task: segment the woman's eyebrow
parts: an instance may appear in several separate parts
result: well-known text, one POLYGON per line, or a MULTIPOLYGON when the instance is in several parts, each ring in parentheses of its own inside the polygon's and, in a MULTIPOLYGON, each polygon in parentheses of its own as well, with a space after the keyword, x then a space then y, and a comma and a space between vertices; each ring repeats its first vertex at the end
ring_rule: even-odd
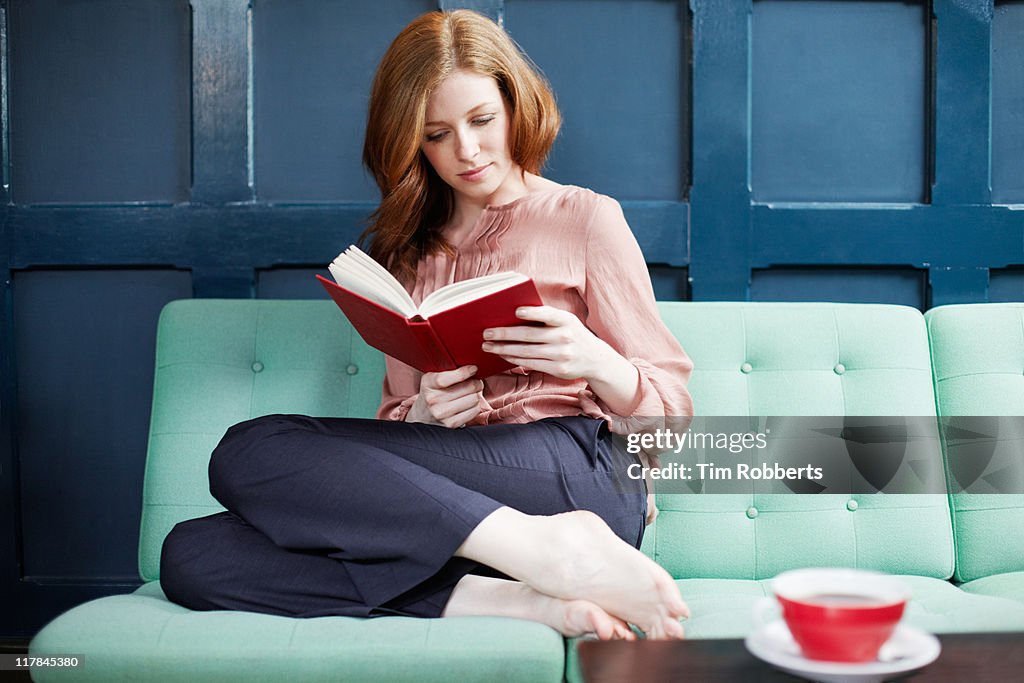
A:
MULTIPOLYGON (((497 106, 496 103, 490 102, 484 102, 474 107, 466 112, 463 116, 468 116, 481 109, 497 106)), ((429 121, 424 124, 425 126, 444 125, 447 123, 443 121, 429 121)))

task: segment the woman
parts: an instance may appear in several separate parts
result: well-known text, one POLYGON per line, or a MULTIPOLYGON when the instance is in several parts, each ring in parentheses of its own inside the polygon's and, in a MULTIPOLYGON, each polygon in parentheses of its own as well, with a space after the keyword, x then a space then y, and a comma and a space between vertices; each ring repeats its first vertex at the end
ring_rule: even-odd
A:
POLYGON ((546 623, 569 637, 593 632, 603 639, 633 639, 630 622, 655 639, 682 637, 687 608, 669 574, 638 551, 648 507, 644 490, 624 488, 620 476, 628 463, 612 448, 609 430, 625 431, 634 417, 693 414, 685 384, 692 365, 659 318, 642 256, 615 201, 580 188, 559 185, 537 174, 560 127, 557 109, 547 86, 501 28, 475 12, 432 12, 413 21, 392 43, 378 70, 371 94, 364 159, 381 188, 382 200, 369 231, 372 254, 402 280, 417 301, 446 283, 508 269, 533 276, 545 305, 517 310, 524 325, 486 330, 483 347, 517 366, 492 377, 476 377, 474 367, 424 374, 389 358, 378 420, 268 416, 232 426, 210 459, 211 492, 229 511, 177 525, 165 542, 160 579, 169 598, 194 609, 240 609, 296 616, 401 614, 427 617, 471 615, 512 616, 546 623))

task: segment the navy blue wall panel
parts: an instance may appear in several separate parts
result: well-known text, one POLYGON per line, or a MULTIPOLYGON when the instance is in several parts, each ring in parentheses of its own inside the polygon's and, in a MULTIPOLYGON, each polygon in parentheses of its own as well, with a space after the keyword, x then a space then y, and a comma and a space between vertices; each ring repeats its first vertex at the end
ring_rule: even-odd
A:
POLYGON ((925 163, 926 123, 926 28, 929 20, 924 7, 917 3, 778 0, 758 0, 753 3, 751 50, 751 176, 754 201, 875 202, 923 202, 928 180, 925 163))
POLYGON ((988 299, 992 302, 1019 302, 1024 301, 1024 267, 995 269, 990 271, 989 278, 988 299))
POLYGON ((1024 204, 1024 2, 997 2, 992 25, 992 165, 991 179, 993 203, 1024 204))
POLYGON ((377 201, 377 188, 362 168, 361 157, 368 95, 373 71, 393 38, 413 17, 437 7, 430 0, 391 0, 387 2, 325 2, 321 0, 256 0, 253 5, 254 131, 255 183, 258 199, 269 201, 377 201))
POLYGON ((134 580, 142 482, 152 390, 156 322, 162 306, 172 300, 191 296, 191 280, 187 272, 166 270, 60 271, 16 271, 13 280, 15 351, 18 362, 18 425, 16 433, 20 459, 24 574, 30 580, 134 580))
POLYGON ((853 303, 883 303, 907 305, 916 308, 923 308, 926 295, 927 272, 909 269, 805 268, 776 268, 768 270, 755 269, 752 276, 751 301, 801 301, 814 300, 853 303), (808 292, 815 292, 814 296, 808 298, 808 292))
POLYGON ((565 0, 506 0, 504 26, 546 74, 556 92, 565 122, 549 163, 549 176, 558 181, 588 187, 623 200, 681 200, 686 194, 689 179, 688 54, 688 16, 682 3, 651 0, 620 2, 565 0))
POLYGON ((187 0, 65 2, 58 0, 37 0, 10 4, 10 123, 12 200, 18 204, 145 201, 174 202, 186 200, 189 186, 190 118, 189 89, 189 8, 187 0))
POLYGON ((327 268, 282 267, 257 271, 257 279, 256 298, 265 299, 323 299, 325 295, 323 287, 314 277, 318 274, 326 278, 330 277, 327 268))

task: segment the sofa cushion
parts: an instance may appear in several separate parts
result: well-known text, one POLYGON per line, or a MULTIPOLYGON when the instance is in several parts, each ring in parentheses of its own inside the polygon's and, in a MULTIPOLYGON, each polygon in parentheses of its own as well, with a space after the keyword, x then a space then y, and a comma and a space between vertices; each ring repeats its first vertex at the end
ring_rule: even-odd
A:
MULTIPOLYGON (((930 310, 926 315, 934 367, 934 380, 939 416, 945 418, 956 416, 1024 416, 1024 304, 973 304, 944 306, 930 310)), ((1009 462, 994 458, 986 471, 979 471, 977 479, 962 482, 952 481, 955 486, 950 496, 956 544, 956 580, 966 582, 1000 573, 1024 571, 1024 494, 985 492, 986 478, 990 473, 1006 482, 1012 469, 1019 480, 1023 466, 1020 446, 1006 442, 1002 454, 1009 462)), ((946 446, 951 472, 959 468, 958 456, 975 457, 975 452, 946 446)), ((1000 426, 1018 426, 1015 420, 1003 420, 1000 426)))
POLYGON ((1008 572, 977 579, 961 585, 961 589, 969 593, 1011 599, 1024 603, 1024 572, 1008 572))
POLYGON ((132 594, 103 598, 80 605, 49 624, 32 640, 31 655, 84 653, 85 665, 77 669, 36 669, 33 674, 36 682, 63 681, 106 683, 113 681, 207 682, 244 680, 250 682, 367 680, 410 681, 439 680, 476 681, 561 681, 564 670, 564 641, 556 631, 537 623, 517 619, 473 617, 434 619, 395 617, 368 619, 333 617, 300 619, 231 611, 193 612, 166 600, 157 582, 149 582, 132 594))
POLYGON ((164 538, 177 522, 223 510, 209 492, 207 470, 210 454, 229 426, 256 416, 281 412, 328 416, 373 417, 379 403, 384 370, 383 355, 366 345, 331 301, 185 300, 169 303, 162 312, 158 326, 154 394, 145 480, 139 551, 140 575, 146 580, 158 579, 160 550, 164 538))
MULTIPOLYGON (((690 386, 698 416, 935 416, 935 408, 928 345, 923 317, 918 310, 902 306, 807 303, 660 303, 662 318, 696 362, 690 386)), ((756 494, 752 493, 702 494, 659 493, 657 523, 646 531, 643 549, 678 578, 762 579, 801 566, 849 566, 948 579, 953 570, 953 551, 948 504, 944 494, 847 495, 756 494)), ((941 450, 937 438, 923 452, 935 471, 942 472, 941 450)))

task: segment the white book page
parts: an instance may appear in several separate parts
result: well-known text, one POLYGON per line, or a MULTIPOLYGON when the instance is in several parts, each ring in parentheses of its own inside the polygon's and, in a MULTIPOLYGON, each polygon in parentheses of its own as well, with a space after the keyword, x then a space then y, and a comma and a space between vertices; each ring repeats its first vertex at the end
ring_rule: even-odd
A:
POLYGON ((352 244, 327 267, 337 283, 366 298, 403 315, 408 318, 415 316, 417 312, 414 302, 398 281, 384 268, 384 267, 352 244))
POLYGON ((433 314, 453 308, 467 302, 507 288, 530 279, 524 275, 510 271, 487 275, 450 284, 440 288, 426 297, 418 309, 412 299, 401 285, 386 269, 357 247, 352 244, 327 267, 338 284, 374 302, 410 318, 418 314, 425 318, 433 314))
POLYGON ((528 280, 530 278, 516 272, 508 271, 462 281, 444 286, 427 296, 420 305, 420 313, 425 319, 429 316, 458 306, 462 304, 508 288, 514 285, 528 280))

